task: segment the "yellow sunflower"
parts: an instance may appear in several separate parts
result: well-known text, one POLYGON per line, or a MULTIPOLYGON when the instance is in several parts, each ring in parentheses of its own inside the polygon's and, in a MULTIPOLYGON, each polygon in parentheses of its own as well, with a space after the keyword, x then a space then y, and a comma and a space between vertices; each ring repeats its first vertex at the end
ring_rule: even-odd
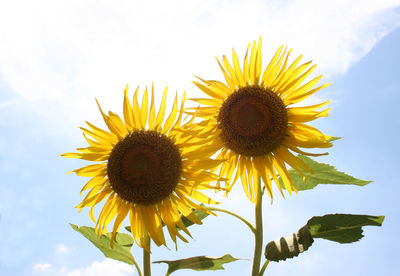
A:
POLYGON ((249 43, 242 68, 240 67, 237 54, 232 49, 232 66, 224 55, 221 63, 217 60, 225 79, 225 83, 213 80, 205 80, 198 78, 200 82, 194 81, 195 85, 211 98, 191 99, 202 105, 196 108, 196 116, 204 118, 201 124, 194 124, 190 127, 193 134, 208 138, 210 148, 215 153, 220 150, 218 158, 228 160, 221 165, 219 175, 229 179, 236 173, 232 180, 227 183, 229 191, 240 176, 244 190, 249 198, 253 203, 255 199, 255 181, 261 177, 271 198, 272 194, 271 179, 273 179, 283 196, 282 188, 278 179, 278 175, 282 179, 285 189, 291 194, 292 190, 297 191, 287 170, 286 164, 303 174, 300 170, 313 171, 301 160, 291 152, 312 156, 324 155, 328 153, 317 154, 305 152, 299 148, 327 148, 333 146, 329 141, 330 136, 326 136, 317 129, 305 123, 323 116, 328 116, 329 109, 317 111, 321 107, 325 106, 329 101, 320 104, 302 107, 292 106, 330 84, 326 84, 313 88, 322 76, 317 77, 303 84, 306 77, 315 69, 315 65, 309 67, 311 61, 298 66, 301 56, 288 66, 288 60, 291 49, 287 52, 283 49, 283 45, 279 48, 266 68, 262 72, 261 37, 257 46, 255 40, 251 48, 249 43), (250 49, 250 58, 247 57, 250 49))
POLYGON ((70 158, 76 158, 98 162, 72 171, 78 175, 91 178, 80 192, 91 189, 78 207, 80 212, 84 207, 91 207, 89 214, 92 221, 96 222, 94 215, 94 207, 105 199, 105 203, 98 217, 96 225, 96 232, 100 235, 107 232, 106 227, 115 217, 112 233, 111 247, 113 246, 114 238, 125 218, 129 217, 132 235, 136 243, 143 248, 150 250, 146 241, 148 236, 159 246, 166 243, 163 231, 163 224, 165 224, 172 239, 176 243, 176 236, 186 242, 188 241, 178 232, 177 227, 183 230, 187 235, 191 236, 181 219, 182 214, 194 223, 201 224, 200 220, 194 215, 193 209, 199 209, 211 213, 193 201, 211 204, 217 203, 198 190, 216 188, 208 184, 213 181, 221 180, 218 176, 204 170, 218 167, 222 161, 214 160, 202 156, 202 152, 209 156, 209 149, 203 147, 202 140, 189 135, 181 129, 192 122, 182 123, 182 115, 185 98, 184 93, 180 111, 177 110, 177 95, 171 112, 163 125, 167 93, 167 88, 165 88, 160 108, 156 116, 154 104, 154 90, 152 86, 150 109, 149 108, 147 87, 144 91, 141 108, 137 100, 138 88, 135 93, 132 104, 128 98, 128 85, 124 92, 123 112, 124 121, 116 114, 110 111, 108 115, 104 113, 96 100, 97 104, 109 131, 101 129, 88 122, 88 128, 80 128, 89 146, 85 148, 78 148, 79 153, 66 153, 61 155, 70 158))

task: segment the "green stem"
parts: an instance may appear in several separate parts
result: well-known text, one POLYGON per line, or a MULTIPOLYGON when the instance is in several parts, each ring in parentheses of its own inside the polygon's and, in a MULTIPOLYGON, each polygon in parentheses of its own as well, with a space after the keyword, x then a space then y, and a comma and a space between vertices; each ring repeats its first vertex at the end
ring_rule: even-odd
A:
POLYGON ((256 196, 255 209, 255 226, 256 224, 255 233, 255 243, 253 263, 252 270, 252 276, 258 276, 259 274, 260 268, 260 264, 262 252, 263 238, 263 233, 262 210, 262 199, 261 184, 261 180, 259 177, 257 182, 256 180, 255 191, 256 196))
POLYGON ((267 266, 268 266, 269 262, 268 258, 264 263, 259 274, 259 276, 263 276, 267 266))
POLYGON ((138 273, 138 276, 142 276, 142 272, 138 264, 133 256, 132 255, 133 259, 134 265, 138 273))
MULTIPOLYGON (((150 258, 151 260, 150 252, 149 253, 146 249, 143 249, 143 268, 144 276, 151 276, 151 263, 150 258)), ((145 235, 145 242, 148 246, 149 250, 150 251, 150 239, 148 235, 145 235)))
POLYGON ((246 224, 255 235, 256 231, 256 230, 252 224, 247 221, 247 220, 240 216, 234 213, 227 210, 218 208, 210 207, 207 206, 207 209, 211 211, 217 211, 225 213, 233 216, 237 218, 246 224))

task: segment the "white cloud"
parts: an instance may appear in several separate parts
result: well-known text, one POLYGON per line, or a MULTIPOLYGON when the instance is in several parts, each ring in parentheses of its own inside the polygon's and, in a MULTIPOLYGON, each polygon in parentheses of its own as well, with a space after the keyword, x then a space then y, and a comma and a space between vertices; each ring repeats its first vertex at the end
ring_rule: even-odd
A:
POLYGON ((59 243, 61 244, 57 244, 56 247, 57 252, 61 254, 68 254, 71 250, 71 249, 67 247, 64 243, 59 243))
POLYGON ((52 271, 52 267, 51 264, 45 263, 37 263, 39 264, 34 264, 33 268, 33 272, 37 273, 46 272, 44 273, 50 272, 52 271))
POLYGON ((87 267, 70 270, 64 267, 58 270, 56 274, 58 276, 107 276, 111 275, 116 276, 123 276, 132 275, 134 271, 133 267, 127 264, 111 259, 107 258, 101 262, 96 261, 87 267))
MULTIPOLYGON (((242 55, 248 42, 263 36, 264 58, 270 57, 277 46, 284 43, 295 49, 293 56, 303 53, 306 60, 313 59, 319 66, 318 73, 332 75, 344 73, 354 62, 360 59, 384 36, 400 24, 400 17, 394 8, 400 5, 400 0, 387 0, 383 1, 367 0, 326 2, 317 0, 267 1, 260 0, 242 1, 225 0, 221 1, 121 1, 117 3, 109 1, 60 1, 41 0, 37 1, 5 1, 0 4, 0 24, 8 28, 0 28, 0 75, 17 96, 25 99, 15 107, 38 114, 48 125, 46 130, 63 134, 70 133, 72 125, 82 124, 82 120, 100 121, 93 98, 98 97, 105 109, 121 110, 122 90, 127 82, 133 87, 148 85, 155 81, 157 91, 161 92, 164 85, 168 85, 174 93, 178 87, 180 93, 185 88, 192 96, 198 92, 191 83, 193 73, 209 78, 222 78, 213 57, 229 54, 232 46, 242 55)), ((2 106, 2 111, 15 105, 2 106)))

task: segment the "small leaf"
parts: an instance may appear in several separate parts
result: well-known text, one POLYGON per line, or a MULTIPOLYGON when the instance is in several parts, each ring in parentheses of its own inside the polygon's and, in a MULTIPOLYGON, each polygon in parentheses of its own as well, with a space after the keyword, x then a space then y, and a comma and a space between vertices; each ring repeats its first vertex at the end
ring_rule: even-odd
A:
MULTIPOLYGON (((319 184, 348 184, 362 186, 372 182, 368 181, 357 179, 349 175, 339 171, 334 167, 330 165, 318 162, 308 157, 301 155, 296 156, 303 161, 312 169, 314 173, 312 173, 302 170, 302 171, 305 176, 305 182, 299 172, 293 169, 289 169, 288 172, 296 187, 299 191, 304 190, 312 189, 319 184)), ((281 177, 279 179, 282 187, 284 187, 281 177)))
POLYGON ((350 243, 355 242, 359 240, 363 237, 362 231, 362 226, 381 226, 384 220, 384 216, 356 215, 348 214, 328 214, 330 215, 312 217, 307 223, 307 225, 313 238, 322 238, 341 243, 350 243))
MULTIPOLYGON (((194 210, 193 212, 201 221, 209 215, 209 213, 207 213, 201 210, 194 210)), ((186 227, 188 227, 194 224, 193 222, 182 215, 181 214, 181 219, 183 223, 186 227)), ((126 226, 125 229, 130 232, 131 232, 131 230, 130 226, 126 226)), ((204 204, 200 204, 200 205, 205 207, 204 204)), ((180 229, 177 225, 177 229, 180 230, 180 229)), ((163 223, 163 226, 165 226, 165 223, 163 223)))
POLYGON ((121 261, 131 265, 135 264, 134 263, 134 258, 131 252, 131 248, 133 244, 133 238, 128 234, 121 233, 117 233, 115 240, 113 250, 110 246, 111 238, 111 233, 107 233, 107 234, 100 237, 95 233, 95 229, 91 227, 83 226, 79 227, 71 223, 70 222, 71 227, 75 230, 80 233, 94 244, 98 248, 99 248, 106 257, 121 261))
POLYGON ((170 261, 165 260, 152 262, 155 263, 164 263, 168 264, 168 270, 166 275, 169 275, 175 271, 182 269, 190 269, 198 271, 211 270, 224 270, 223 264, 229 263, 240 259, 235 258, 228 254, 221 257, 199 256, 176 260, 170 261))

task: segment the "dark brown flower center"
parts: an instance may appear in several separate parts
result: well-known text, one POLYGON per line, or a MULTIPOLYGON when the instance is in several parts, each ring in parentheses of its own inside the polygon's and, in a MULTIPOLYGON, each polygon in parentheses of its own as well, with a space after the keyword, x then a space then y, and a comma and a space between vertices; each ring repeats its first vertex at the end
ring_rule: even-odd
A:
POLYGON ((172 141, 166 136, 154 131, 135 131, 124 138, 115 145, 110 155, 107 166, 108 175, 110 183, 114 191, 122 198, 131 202, 146 205, 154 204, 169 196, 174 190, 180 178, 182 169, 182 160, 179 150, 172 141))
POLYGON ((249 156, 257 156, 266 154, 277 148, 283 140, 286 134, 288 119, 285 105, 280 97, 268 89, 258 86, 247 86, 238 89, 225 100, 218 114, 218 127, 222 130, 221 137, 226 146, 238 154, 249 156))

